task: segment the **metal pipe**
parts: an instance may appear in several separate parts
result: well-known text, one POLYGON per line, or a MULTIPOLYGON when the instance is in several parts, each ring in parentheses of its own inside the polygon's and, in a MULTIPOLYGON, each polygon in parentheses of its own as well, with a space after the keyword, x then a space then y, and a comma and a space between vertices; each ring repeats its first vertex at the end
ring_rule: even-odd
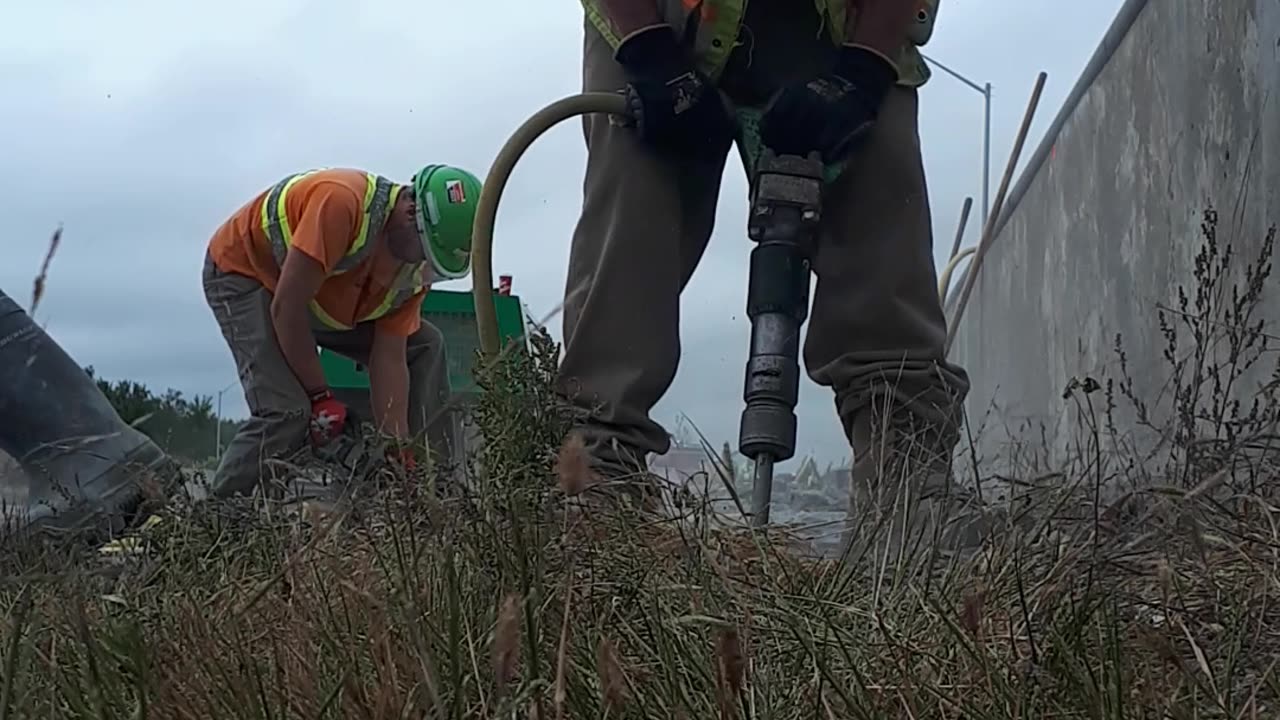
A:
POLYGON ((990 136, 991 132, 991 108, 992 100, 990 83, 986 83, 983 92, 985 100, 984 107, 983 176, 983 204, 981 218, 981 223, 985 227, 988 221, 989 211, 990 152, 991 148, 990 136))
MULTIPOLYGON (((943 355, 947 356, 954 341, 956 332, 974 285, 977 273, 994 237, 993 230, 994 218, 989 218, 977 247, 976 255, 968 271, 964 276, 956 311, 950 320, 943 355)), ((1038 75, 1026 110, 997 195, 995 211, 999 213, 1038 104, 1048 75, 1042 71, 1038 75)))
POLYGON ((966 197, 962 209, 961 216, 953 242, 952 248, 948 255, 948 259, 954 258, 960 250, 961 244, 973 202, 972 197, 966 197))
POLYGON ((767 453, 761 453, 754 461, 751 526, 759 528, 769 524, 773 481, 774 457, 767 453))

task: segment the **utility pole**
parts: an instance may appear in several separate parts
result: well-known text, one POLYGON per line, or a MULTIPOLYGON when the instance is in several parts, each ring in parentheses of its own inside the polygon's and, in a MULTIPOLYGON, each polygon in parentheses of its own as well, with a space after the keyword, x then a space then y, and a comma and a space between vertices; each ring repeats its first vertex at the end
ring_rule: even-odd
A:
POLYGON ((989 205, 990 163, 991 106, 992 98, 992 87, 990 83, 979 84, 936 60, 922 53, 924 59, 982 95, 984 99, 983 163, 982 196, 982 205, 981 222, 984 229, 988 221, 989 205))

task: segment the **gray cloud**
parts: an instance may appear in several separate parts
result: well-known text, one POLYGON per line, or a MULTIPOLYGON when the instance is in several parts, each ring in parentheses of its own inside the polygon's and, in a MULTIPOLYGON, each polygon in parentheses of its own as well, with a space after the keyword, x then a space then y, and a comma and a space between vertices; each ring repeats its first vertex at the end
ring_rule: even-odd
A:
MULTIPOLYGON (((37 319, 83 364, 92 364, 106 377, 126 377, 191 393, 212 394, 236 380, 233 365, 203 300, 198 277, 205 244, 214 227, 254 193, 289 171, 319 165, 351 165, 405 178, 423 162, 450 161, 484 172, 509 133, 537 108, 579 88, 582 21, 577 3, 548 3, 536 14, 523 2, 358 4, 301 0, 265 6, 245 0, 197 7, 141 0, 122 6, 89 6, 55 0, 38 6, 14 5, 0 24, 0 111, 7 140, 0 183, 0 214, 6 223, 0 286, 24 302, 53 227, 63 222, 65 233, 37 319)), ((929 54, 994 88, 992 194, 1038 70, 1051 73, 1027 154, 1118 9, 1119 0, 1081 0, 1067 13, 1050 0, 945 0, 929 54)), ((745 181, 733 159, 726 172, 716 236, 682 303, 684 356, 675 384, 656 412, 665 423, 684 412, 715 441, 735 442, 748 326, 743 311, 748 244, 745 235, 745 181)), ((569 121, 546 136, 517 167, 500 210, 495 272, 515 275, 516 289, 537 316, 559 303, 585 159, 579 123, 569 121)), ((922 94, 921 130, 931 191, 939 265, 946 258, 963 197, 980 193, 982 101, 978 94, 939 72, 922 94)), ((829 394, 807 382, 802 391, 800 448, 830 461, 847 456, 829 394)), ((246 412, 235 387, 223 397, 230 415, 246 412)), ((976 210, 965 242, 977 240, 976 210)), ((441 287, 467 289, 465 280, 441 287)))

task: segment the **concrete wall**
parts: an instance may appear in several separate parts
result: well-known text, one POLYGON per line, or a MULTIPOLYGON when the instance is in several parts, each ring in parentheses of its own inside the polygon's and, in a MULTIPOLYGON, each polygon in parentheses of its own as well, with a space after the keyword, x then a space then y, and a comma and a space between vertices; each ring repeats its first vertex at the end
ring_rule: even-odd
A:
MULTIPOLYGON (((1060 460, 1074 424, 1062 392, 1072 376, 1117 377, 1114 336, 1122 334, 1131 366, 1145 392, 1152 397, 1167 375, 1155 304, 1173 304, 1179 283, 1190 287, 1202 209, 1210 202, 1220 211, 1219 236, 1234 241, 1238 267, 1255 258, 1268 226, 1280 223, 1280 0, 1130 0, 1123 9, 1007 200, 1000 227, 958 328, 952 356, 968 368, 974 381, 969 406, 971 421, 988 424, 980 444, 987 461, 1009 456, 1009 434, 1038 443, 1041 427, 1052 450, 1050 461, 1060 460)), ((1268 321, 1280 320, 1280 301, 1273 292, 1266 313, 1268 321)))

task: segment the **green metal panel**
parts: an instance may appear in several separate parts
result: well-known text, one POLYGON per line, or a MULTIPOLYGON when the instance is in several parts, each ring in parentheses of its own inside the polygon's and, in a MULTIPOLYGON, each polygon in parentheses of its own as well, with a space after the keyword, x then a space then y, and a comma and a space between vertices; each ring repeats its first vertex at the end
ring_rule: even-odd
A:
MULTIPOLYGON (((472 371, 479 344, 473 297, 470 292, 433 289, 426 294, 422 307, 422 317, 439 329, 445 338, 450 386, 453 393, 472 394, 476 392, 472 371)), ((365 368, 344 356, 321 348, 320 361, 327 381, 333 389, 369 389, 369 380, 365 368)), ((501 340, 503 344, 514 338, 520 338, 525 332, 523 310, 518 296, 495 294, 494 298, 501 340)))

